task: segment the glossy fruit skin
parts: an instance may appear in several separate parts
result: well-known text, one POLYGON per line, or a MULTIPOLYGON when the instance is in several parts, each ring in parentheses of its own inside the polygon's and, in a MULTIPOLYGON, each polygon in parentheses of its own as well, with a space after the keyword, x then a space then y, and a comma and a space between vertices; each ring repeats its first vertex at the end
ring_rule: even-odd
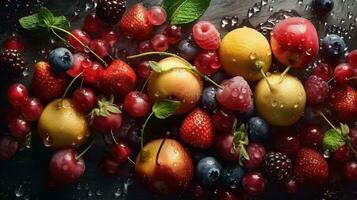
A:
POLYGON ((213 115, 212 116, 212 121, 216 129, 220 130, 218 131, 228 132, 232 130, 234 122, 236 119, 235 113, 231 110, 230 110, 223 107, 214 111, 213 115))
POLYGON ((203 81, 197 74, 193 73, 186 69, 187 67, 185 63, 178 59, 173 57, 169 57, 164 59, 159 62, 163 68, 165 72, 161 73, 152 73, 149 78, 147 86, 147 92, 152 102, 162 99, 166 99, 169 97, 173 97, 177 100, 181 101, 180 107, 175 114, 180 114, 188 112, 194 108, 199 100, 202 92, 203 86, 203 81))
POLYGON ((244 172, 243 168, 239 166, 232 166, 223 168, 221 174, 221 180, 224 186, 231 189, 236 189, 240 186, 242 178, 243 178, 244 172))
POLYGON ((243 160, 244 166, 250 170, 252 170, 259 169, 261 166, 263 162, 264 157, 266 153, 265 147, 263 145, 256 143, 249 143, 246 149, 250 158, 249 160, 243 160))
POLYGON ((217 152, 220 158, 221 158, 226 161, 238 161, 240 157, 240 153, 239 149, 233 150, 233 135, 230 132, 226 133, 216 134, 215 144, 217 152))
POLYGON ((353 88, 347 84, 335 84, 337 85, 333 85, 329 96, 328 102, 329 104, 336 114, 337 118, 342 121, 347 121, 354 120, 357 115, 357 94, 354 88, 353 88))
POLYGON ((73 56, 73 63, 69 70, 68 69, 66 73, 71 77, 75 77, 85 70, 83 69, 89 67, 92 63, 92 62, 87 54, 80 52, 78 53, 74 53, 73 56))
POLYGON ((161 25, 166 22, 167 17, 166 10, 159 6, 153 6, 148 10, 148 14, 147 15, 148 19, 152 25, 157 26, 161 25))
POLYGON ((16 50, 21 53, 24 53, 25 51, 25 46, 23 42, 23 41, 19 40, 21 39, 15 36, 13 36, 8 38, 3 42, 3 49, 5 50, 9 49, 16 50))
POLYGON ((23 139, 30 131, 31 130, 30 123, 20 118, 16 118, 12 120, 11 120, 9 124, 8 125, 10 132, 12 136, 18 139, 23 139))
POLYGON ((126 9, 126 0, 98 0, 97 2, 96 13, 100 19, 107 23, 112 24, 116 24, 120 20, 124 13, 126 9))
POLYGON ((73 92, 72 99, 74 106, 80 111, 84 113, 88 113, 96 106, 97 102, 97 97, 93 91, 89 88, 78 88, 73 92))
POLYGON ((339 36, 334 34, 330 34, 326 36, 325 36, 322 41, 322 55, 325 59, 334 63, 343 58, 346 50, 346 44, 344 40, 339 36))
POLYGON ((151 102, 147 94, 137 91, 132 91, 134 92, 130 92, 124 99, 124 108, 131 116, 136 117, 142 117, 149 113, 149 112, 151 109, 151 102))
MULTIPOLYGON (((90 36, 85 31, 78 29, 74 29, 76 30, 72 30, 71 33, 84 44, 88 46, 91 40, 90 36)), ((69 35, 68 34, 67 40, 76 50, 77 51, 84 52, 85 50, 85 48, 73 37, 69 35)))
POLYGON ((28 98, 21 107, 21 112, 24 119, 28 121, 36 121, 40 116, 42 112, 43 108, 42 104, 38 99, 32 98, 28 98))
POLYGON ((325 14, 333 10, 334 6, 334 0, 313 0, 311 4, 312 8, 317 11, 317 12, 321 14, 325 14))
POLYGON ((353 154, 350 148, 347 144, 345 144, 341 146, 336 150, 332 153, 332 157, 334 161, 342 163, 346 162, 352 159, 353 158, 353 154))
POLYGON ((343 170, 344 176, 348 181, 356 181, 357 179, 357 162, 355 161, 351 161, 346 163, 343 170))
POLYGON ((198 162, 196 166, 196 172, 195 174, 200 181, 204 184, 208 186, 212 186, 215 183, 220 179, 222 168, 221 164, 213 157, 205 157, 198 162))
POLYGON ((120 164, 125 163, 131 155, 131 150, 128 145, 124 142, 123 141, 119 141, 119 142, 114 144, 111 149, 111 154, 113 159, 120 164))
POLYGON ((163 33, 167 38, 170 45, 176 45, 182 38, 182 30, 181 26, 169 24, 164 30, 163 33))
POLYGON ((90 34, 98 34, 100 32, 104 25, 103 23, 96 14, 97 13, 90 13, 85 17, 83 25, 83 30, 84 30, 90 34))
POLYGON ((202 51, 195 57, 194 64, 197 69, 201 72, 206 75, 210 75, 213 74, 218 71, 221 66, 219 59, 218 53, 215 51, 202 51))
POLYGON ((143 40, 145 41, 140 41, 142 42, 138 43, 138 45, 137 49, 139 53, 142 53, 154 51, 151 41, 152 40, 143 40))
POLYGON ((213 51, 218 49, 221 42, 220 34, 213 24, 211 22, 205 21, 200 21, 194 25, 192 29, 193 37, 195 42, 203 49, 213 51))
MULTIPOLYGON (((105 43, 109 45, 109 47, 113 47, 113 45, 117 43, 119 39, 118 35, 112 27, 108 27, 110 28, 107 28, 101 31, 101 38, 105 43)), ((111 49, 107 50, 110 51, 110 50, 111 49)))
POLYGON ((101 162, 99 166, 104 173, 109 176, 115 176, 121 173, 122 171, 122 165, 112 158, 113 157, 107 156, 109 157, 105 157, 101 162))
POLYGON ((253 117, 251 118, 250 118, 247 124, 249 137, 252 141, 257 142, 263 142, 267 139, 269 138, 269 126, 267 122, 263 119, 259 117, 253 117))
POLYGON ((109 115, 105 117, 104 116, 100 116, 94 115, 93 120, 91 124, 91 130, 96 133, 101 134, 109 134, 117 132, 121 126, 122 122, 122 117, 120 113, 109 113, 109 115))
POLYGON ((343 63, 336 66, 336 68, 334 70, 335 79, 340 83, 342 84, 346 84, 348 82, 348 78, 350 78, 354 76, 354 68, 348 64, 347 63, 343 63))
POLYGON ((245 174, 242 180, 242 185, 243 189, 248 195, 255 196, 261 195, 265 191, 266 183, 267 182, 265 178, 260 173, 256 172, 253 172, 245 174))
POLYGON ((73 62, 73 58, 72 54, 68 49, 64 48, 60 47, 62 48, 57 48, 51 51, 49 55, 49 62, 51 66, 54 71, 59 72, 64 72, 66 71, 72 66, 73 62))
POLYGON ((89 135, 89 126, 85 115, 77 111, 74 106, 72 100, 68 99, 60 100, 62 99, 56 99, 48 104, 44 109, 38 121, 37 130, 43 141, 45 146, 50 147, 54 149, 58 149, 78 147, 84 143, 89 135))
POLYGON ((135 170, 136 178, 140 181, 153 192, 163 195, 172 195, 182 191, 188 188, 191 182, 193 176, 193 172, 194 168, 191 156, 187 151, 180 143, 175 140, 171 139, 167 139, 163 145, 159 155, 158 161, 159 165, 155 163, 157 153, 161 143, 162 143, 163 139, 157 139, 147 143, 142 150, 147 152, 148 159, 141 159, 141 153, 139 153, 136 160, 135 170))
POLYGON ((314 104, 318 104, 323 103, 328 95, 329 90, 329 86, 328 83, 318 76, 312 75, 308 77, 304 84, 305 92, 306 90, 307 99, 308 103, 314 104))
POLYGON ((102 58, 103 58, 108 55, 109 48, 109 44, 105 41, 101 39, 95 39, 91 41, 89 45, 92 50, 99 56, 102 58))
POLYGON ((297 135, 293 134, 289 134, 282 133, 278 134, 275 134, 274 145, 276 150, 289 156, 296 156, 300 149, 300 141, 297 135))
POLYGON ((316 67, 314 71, 314 75, 315 75, 321 78, 322 80, 327 81, 333 76, 333 70, 331 66, 331 65, 324 63, 319 63, 317 67, 316 67))
POLYGON ((98 81, 102 78, 104 71, 104 70, 103 66, 99 63, 98 62, 84 63, 87 61, 83 61, 82 63, 83 71, 83 76, 82 74, 83 82, 86 84, 90 84, 94 85, 98 83, 98 81), (88 65, 90 66, 87 66, 88 65))
POLYGON ((313 24, 308 20, 304 18, 296 17, 292 17, 284 20, 275 25, 271 35, 271 41, 272 50, 274 55, 278 60, 282 64, 296 68, 306 67, 309 64, 317 57, 319 49, 319 41, 317 32, 313 24))
POLYGON ((166 36, 162 34, 158 34, 154 36, 151 40, 151 44, 152 46, 155 51, 162 51, 162 52, 166 51, 169 47, 169 45, 168 40, 166 36))
POLYGON ((8 136, 0 136, 0 160, 7 160, 11 158, 15 155, 17 151, 19 146, 17 141, 12 137, 8 136))
POLYGON ((8 102, 15 106, 20 106, 25 102, 28 97, 28 92, 26 86, 20 83, 17 83, 13 84, 8 88, 7 97, 8 102))
POLYGON ((301 146, 313 148, 317 148, 322 144, 323 136, 324 138, 324 133, 320 125, 310 124, 306 124, 303 129, 302 129, 298 135, 298 136, 300 140, 301 146))
POLYGON ((355 68, 357 68, 357 49, 353 50, 348 54, 348 55, 346 59, 349 65, 350 65, 355 68))
POLYGON ((203 106, 206 110, 212 111, 218 108, 218 103, 215 97, 216 95, 216 88, 212 86, 207 86, 209 87, 204 88, 201 98, 201 102, 203 106))
POLYGON ((190 60, 194 59, 197 54, 198 54, 200 50, 198 46, 193 41, 186 39, 180 42, 177 47, 178 47, 179 52, 180 56, 186 59, 186 60, 190 60))
POLYGON ((68 184, 77 181, 83 174, 85 170, 85 164, 83 158, 77 159, 79 160, 76 159, 77 153, 77 151, 73 149, 61 149, 63 150, 58 150, 52 157, 50 161, 49 170, 51 178, 53 179, 56 184, 68 184))

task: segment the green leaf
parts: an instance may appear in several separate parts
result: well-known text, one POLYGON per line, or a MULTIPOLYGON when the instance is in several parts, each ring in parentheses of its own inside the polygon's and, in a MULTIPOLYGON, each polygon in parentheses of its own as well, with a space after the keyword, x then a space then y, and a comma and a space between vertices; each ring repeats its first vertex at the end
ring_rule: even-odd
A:
POLYGON ((39 28, 40 20, 37 13, 29 16, 28 16, 20 18, 19 21, 20 25, 25 29, 31 31, 40 29, 39 28))
POLYGON ((121 113, 120 109, 116 106, 108 105, 110 106, 107 106, 106 110, 107 108, 107 112, 108 111, 111 113, 121 113))
POLYGON ((336 150, 344 144, 346 144, 345 143, 340 133, 334 129, 329 129, 324 135, 323 142, 322 146, 323 150, 328 150, 332 152, 336 151, 336 150))
POLYGON ((349 126, 346 124, 340 123, 340 128, 342 136, 346 137, 347 135, 348 137, 349 131, 350 133, 349 126))
POLYGON ((158 62, 153 61, 149 61, 149 65, 152 70, 157 73, 161 73, 162 72, 162 68, 158 62))
POLYGON ((165 10, 167 14, 168 19, 170 19, 172 15, 179 5, 180 5, 186 0, 164 0, 162 4, 162 6, 165 10))
POLYGON ((154 103, 152 110, 156 118, 161 119, 165 119, 169 117, 174 114, 179 107, 180 107, 181 103, 180 101, 168 100, 161 100, 154 103))
POLYGON ((210 0, 164 0, 163 2, 163 6, 166 11, 168 14, 168 18, 172 24, 186 24, 194 21, 201 17, 209 6, 210 4, 210 0))
POLYGON ((242 144, 240 150, 241 158, 244 158, 246 160, 250 160, 250 158, 248 152, 246 150, 245 146, 243 145, 242 144))

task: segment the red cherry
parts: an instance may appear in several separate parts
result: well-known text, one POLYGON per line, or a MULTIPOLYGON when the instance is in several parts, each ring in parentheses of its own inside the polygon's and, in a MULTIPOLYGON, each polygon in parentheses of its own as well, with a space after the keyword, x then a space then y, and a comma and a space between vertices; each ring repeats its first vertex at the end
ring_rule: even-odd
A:
POLYGON ((195 185, 192 185, 191 190, 191 196, 193 200, 205 200, 209 199, 210 194, 209 189, 202 185, 197 184, 193 184, 195 185))
POLYGON ((294 134, 285 134, 279 133, 281 134, 275 134, 275 141, 274 139, 275 148, 276 150, 289 156, 296 156, 300 149, 300 142, 298 137, 294 134))
POLYGON ((167 38, 170 45, 174 45, 181 41, 182 37, 182 30, 181 26, 180 26, 169 24, 165 29, 163 33, 167 38))
POLYGON ((22 115, 23 116, 25 120, 30 121, 36 121, 40 116, 42 112, 43 108, 42 104, 41 103, 38 99, 34 98, 28 98, 21 107, 21 111, 22 115))
POLYGON ((25 102, 28 97, 28 92, 27 87, 20 83, 15 83, 10 86, 7 93, 7 98, 9 103, 15 106, 20 106, 25 102))
POLYGON ((166 10, 159 6, 154 6, 149 9, 148 8, 147 17, 149 21, 152 25, 157 26, 161 25, 166 22, 167 17, 166 10))
POLYGON ((122 170, 121 165, 117 162, 111 157, 108 157, 104 158, 100 165, 100 167, 104 173, 110 176, 113 176, 119 174, 122 170))
POLYGON ((248 154, 250 159, 248 160, 243 160, 244 166, 248 168, 249 169, 258 169, 261 167, 264 157, 266 153, 265 147, 263 145, 254 143, 250 143, 246 148, 248 154))
POLYGON ((113 29, 114 28, 106 28, 108 29, 104 29, 101 33, 101 38, 108 44, 110 45, 108 46, 113 46, 114 44, 118 42, 118 37, 116 33, 113 29))
POLYGON ((221 66, 219 59, 218 53, 215 51, 202 51, 195 57, 194 64, 200 72, 201 72, 206 75, 210 75, 213 74, 218 71, 221 66))
POLYGON ((340 64, 335 68, 334 73, 335 77, 338 82, 343 84, 347 83, 348 79, 354 76, 354 71, 353 67, 346 63, 341 63, 343 64, 340 64))
POLYGON ((256 172, 250 172, 252 173, 245 174, 242 180, 242 182, 243 190, 248 194, 253 196, 257 196, 262 194, 263 192, 264 194, 266 183, 266 179, 260 173, 256 172))
POLYGON ((95 13, 91 13, 87 15, 84 20, 83 29, 87 32, 93 35, 94 35, 100 32, 102 29, 104 25, 102 21, 97 17, 95 13))
MULTIPOLYGON (((91 39, 89 35, 85 31, 78 29, 74 29, 76 30, 71 31, 72 34, 84 44, 88 46, 91 41, 91 39)), ((67 40, 74 48, 78 51, 84 52, 85 48, 73 37, 70 35, 68 35, 67 40)))
POLYGON ((298 135, 300 142, 301 146, 308 147, 316 148, 320 146, 322 142, 324 134, 323 130, 322 130, 321 126, 312 124, 306 124, 304 128, 302 129, 298 135))
POLYGON ((76 159, 77 153, 78 152, 74 149, 64 149, 56 152, 55 152, 50 161, 49 168, 50 175, 53 180, 56 184, 68 184, 77 181, 83 174, 85 170, 85 164, 83 159, 82 158, 76 159))
POLYGON ((349 136, 351 140, 352 147, 356 150, 357 150, 357 129, 355 128, 351 128, 349 134, 349 136))
POLYGON ((287 181, 285 184, 286 191, 290 194, 294 194, 298 192, 299 188, 298 189, 298 185, 295 180, 291 179, 292 180, 287 181))
POLYGON ((79 88, 74 91, 72 99, 74 106, 80 111, 84 113, 88 113, 94 108, 97 103, 97 98, 93 91, 91 89, 87 88, 79 88))
POLYGON ((352 51, 348 54, 346 61, 347 59, 348 64, 355 68, 357 68, 357 49, 356 49, 352 51))
POLYGON ((150 40, 147 40, 140 42, 138 45, 137 49, 139 53, 142 53, 154 51, 152 44, 150 40))
POLYGON ((332 67, 328 64, 324 63, 319 63, 315 69, 314 71, 314 75, 318 76, 319 77, 325 81, 328 81, 333 75, 333 71, 332 67))
POLYGON ((95 39, 90 42, 90 47, 96 54, 102 58, 108 55, 109 47, 108 43, 101 39, 95 39))
POLYGON ((87 60, 83 60, 85 61, 82 61, 83 73, 83 79, 84 83, 89 84, 96 84, 101 78, 104 72, 104 68, 103 67, 100 63, 96 62, 89 63, 87 60))
POLYGON ((233 192, 224 190, 219 190, 217 194, 217 195, 216 199, 219 200, 239 200, 239 199, 233 192))
POLYGON ((351 150, 350 150, 348 145, 344 144, 335 151, 333 152, 332 157, 335 161, 340 162, 346 162, 352 159, 353 156, 351 150))
POLYGON ((92 125, 91 123, 91 128, 95 133, 104 134, 108 134, 117 132, 121 126, 122 122, 122 117, 120 113, 109 113, 109 115, 104 117, 105 116, 99 116, 95 115, 93 118, 92 125))
POLYGON ((233 135, 230 133, 221 133, 223 134, 218 134, 216 137, 216 147, 218 155, 223 159, 227 161, 238 161, 240 157, 240 153, 239 149, 234 150, 233 147, 233 135))
POLYGON ((144 61, 140 62, 137 66, 137 72, 139 76, 143 79, 147 79, 150 75, 151 73, 151 69, 148 61, 144 61))
POLYGON ((222 107, 216 110, 215 110, 212 116, 212 121, 216 129, 220 130, 221 131, 228 131, 232 130, 233 125, 236 118, 235 113, 231 110, 222 107))
POLYGON ((122 141, 118 141, 118 143, 117 143, 112 146, 111 153, 113 159, 120 164, 123 163, 125 163, 131 155, 131 151, 130 147, 126 143, 122 141))
POLYGON ((25 46, 23 42, 24 41, 21 41, 18 37, 14 36, 8 38, 3 42, 3 46, 4 50, 8 50, 9 49, 13 50, 17 50, 18 52, 23 53, 25 52, 25 46))
POLYGON ((162 51, 162 52, 166 51, 169 47, 169 45, 168 40, 166 36, 162 34, 158 34, 156 35, 151 39, 151 43, 154 50, 158 51, 162 51))
POLYGON ((7 160, 13 157, 17 151, 19 146, 17 141, 12 137, 8 136, 0 136, 0 160, 7 160))
POLYGON ((347 180, 352 181, 357 181, 357 161, 350 161, 346 163, 343 170, 344 176, 347 180))
POLYGON ((20 118, 16 118, 12 120, 11 120, 8 125, 10 132, 12 136, 18 139, 21 139, 25 137, 30 131, 31 130, 30 123, 20 118))
POLYGON ((135 91, 133 91, 126 95, 125 99, 124 100, 124 108, 131 116, 136 117, 140 117, 144 116, 150 111, 151 107, 151 103, 147 94, 141 92, 135 91))
POLYGON ((91 65, 91 62, 88 55, 83 53, 75 53, 73 56, 73 63, 70 69, 68 71, 67 69, 67 74, 72 77, 76 77, 78 75, 82 72, 83 72, 83 66, 91 65))

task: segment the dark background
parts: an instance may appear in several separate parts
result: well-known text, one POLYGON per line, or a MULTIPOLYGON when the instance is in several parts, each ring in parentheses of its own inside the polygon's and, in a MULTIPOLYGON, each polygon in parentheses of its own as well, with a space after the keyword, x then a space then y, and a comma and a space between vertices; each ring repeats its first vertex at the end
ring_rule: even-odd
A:
MULTIPOLYGON (((77 183, 57 189, 49 189, 45 183, 48 164, 52 151, 44 147, 34 133, 32 147, 17 153, 16 157, 8 161, 0 161, 0 199, 8 200, 17 199, 29 200, 44 199, 62 200, 73 199, 105 200, 120 199, 136 200, 163 199, 148 192, 133 179, 133 175, 128 168, 122 175, 115 178, 109 178, 102 174, 97 167, 99 160, 105 152, 106 146, 101 139, 85 156, 86 170, 84 175, 77 183)), ((82 22, 83 16, 95 6, 93 0, 0 0, 0 43, 12 33, 17 32, 26 39, 26 64, 32 70, 35 60, 45 59, 47 50, 53 46, 48 38, 41 41, 26 36, 18 26, 17 21, 19 17, 27 15, 42 5, 46 5, 57 14, 65 15, 71 19, 73 28, 82 22)), ((356 30, 357 16, 357 0, 336 0, 336 4, 332 14, 319 19, 310 11, 309 6, 310 1, 290 0, 269 0, 266 5, 262 7, 262 11, 258 12, 251 17, 250 21, 254 26, 266 20, 268 16, 280 9, 295 9, 303 16, 312 20, 319 32, 320 37, 324 36, 328 27, 332 25, 341 26, 342 34, 344 29, 350 34, 345 37, 350 49, 357 48, 357 34, 356 30)), ((220 21, 223 16, 239 15, 240 21, 248 15, 248 9, 252 10, 256 2, 265 4, 266 0, 212 0, 211 5, 202 18, 213 22, 219 27, 220 21)), ((266 196, 260 199, 311 199, 319 188, 307 188, 307 192, 298 197, 289 197, 277 187, 272 187, 266 196)), ((343 186, 343 194, 340 199, 357 200, 357 185, 349 183, 343 186)), ((143 2, 148 6, 160 4, 161 0, 148 0, 143 2)), ((1 82, 1 94, 6 90, 6 81, 1 82)), ((31 70, 29 76, 18 81, 24 82, 28 84, 31 76, 31 70)), ((127 0, 129 7, 139 0, 127 0)), ((4 98, 0 99, 1 110, 5 107, 4 98)), ((5 125, 1 124, 1 134, 6 133, 5 125)), ((183 194, 174 199, 187 199, 187 195, 183 194)), ((129 45, 125 43, 119 46, 129 45)), ((1 77, 2 81, 7 78, 1 77)), ((224 30, 220 29, 224 35, 224 30)))

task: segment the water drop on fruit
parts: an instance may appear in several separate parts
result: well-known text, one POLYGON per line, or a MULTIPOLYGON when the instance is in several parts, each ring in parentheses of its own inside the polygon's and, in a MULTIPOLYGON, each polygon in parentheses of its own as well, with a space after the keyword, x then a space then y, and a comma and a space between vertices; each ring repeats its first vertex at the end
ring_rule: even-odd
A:
POLYGON ((47 135, 43 141, 44 145, 47 147, 51 147, 53 143, 52 137, 49 135, 47 135))

